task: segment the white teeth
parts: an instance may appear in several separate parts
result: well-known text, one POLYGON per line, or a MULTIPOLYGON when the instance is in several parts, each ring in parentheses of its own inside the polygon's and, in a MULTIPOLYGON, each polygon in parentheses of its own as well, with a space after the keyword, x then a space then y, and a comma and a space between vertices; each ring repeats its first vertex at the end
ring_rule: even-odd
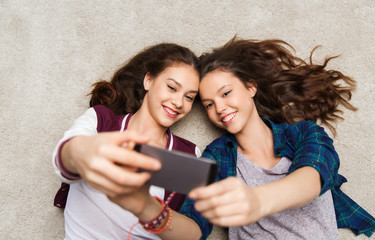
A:
POLYGON ((175 112, 168 108, 164 108, 168 113, 173 115, 177 115, 177 112, 175 112))
POLYGON ((222 121, 225 123, 233 119, 235 115, 235 113, 231 113, 233 114, 230 114, 223 119, 222 121))

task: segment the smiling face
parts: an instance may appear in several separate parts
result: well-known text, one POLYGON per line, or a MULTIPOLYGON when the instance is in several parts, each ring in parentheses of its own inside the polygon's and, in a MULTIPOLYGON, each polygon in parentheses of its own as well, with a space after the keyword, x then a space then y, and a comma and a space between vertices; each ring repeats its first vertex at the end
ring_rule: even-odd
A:
POLYGON ((191 66, 184 64, 173 64, 165 69, 164 71, 155 78, 147 74, 144 80, 144 87, 147 92, 144 101, 153 119, 160 125, 167 128, 169 127, 189 113, 192 107, 193 102, 198 92, 199 82, 199 76, 196 70, 191 66))
POLYGON ((233 134, 240 133, 257 114, 253 98, 256 92, 256 88, 253 86, 246 87, 236 76, 231 73, 218 69, 209 73, 202 78, 200 85, 200 96, 209 118, 213 123, 219 127, 224 129, 233 134))

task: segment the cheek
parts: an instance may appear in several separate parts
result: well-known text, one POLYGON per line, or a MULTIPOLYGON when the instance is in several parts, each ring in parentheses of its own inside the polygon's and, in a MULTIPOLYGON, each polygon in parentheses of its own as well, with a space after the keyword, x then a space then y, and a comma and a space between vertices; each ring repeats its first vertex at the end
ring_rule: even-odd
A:
POLYGON ((189 102, 187 100, 184 104, 183 109, 184 107, 184 112, 187 113, 189 113, 191 111, 193 104, 193 102, 189 102))
POLYGON ((205 112, 207 113, 207 114, 211 122, 216 122, 218 120, 217 117, 217 116, 214 111, 210 110, 205 112))
POLYGON ((164 89, 162 89, 158 91, 155 97, 156 98, 162 101, 165 101, 171 98, 171 93, 164 89))

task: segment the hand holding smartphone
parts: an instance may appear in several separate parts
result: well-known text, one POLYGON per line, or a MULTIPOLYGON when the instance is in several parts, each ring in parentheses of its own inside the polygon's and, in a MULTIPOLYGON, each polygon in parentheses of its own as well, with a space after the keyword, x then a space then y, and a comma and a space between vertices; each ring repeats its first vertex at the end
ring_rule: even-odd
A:
POLYGON ((217 174, 217 165, 215 161, 207 158, 198 158, 194 155, 189 154, 177 151, 169 151, 165 149, 145 144, 136 144, 134 150, 157 159, 162 163, 162 169, 156 172, 151 172, 151 178, 149 179, 148 184, 162 187, 168 190, 184 194, 188 194, 193 189, 200 186, 204 186, 214 182, 217 174))

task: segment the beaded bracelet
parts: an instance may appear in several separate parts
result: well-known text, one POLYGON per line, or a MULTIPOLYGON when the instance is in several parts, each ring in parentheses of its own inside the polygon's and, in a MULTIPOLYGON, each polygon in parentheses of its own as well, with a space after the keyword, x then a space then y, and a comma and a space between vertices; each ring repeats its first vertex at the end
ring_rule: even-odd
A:
POLYGON ((172 217, 172 212, 170 208, 169 207, 167 208, 168 214, 168 218, 165 223, 164 226, 161 227, 157 229, 149 229, 145 228, 145 230, 149 232, 154 234, 158 234, 166 230, 168 227, 171 221, 172 217))
POLYGON ((149 229, 154 229, 158 228, 166 217, 168 213, 167 211, 167 207, 168 207, 164 202, 164 201, 157 197, 153 197, 156 198, 162 205, 162 209, 160 213, 153 219, 145 223, 146 222, 139 221, 139 222, 146 230, 149 229))
POLYGON ((165 203, 162 199, 161 199, 155 196, 153 197, 156 198, 162 205, 162 209, 160 213, 153 219, 145 223, 141 221, 138 222, 145 228, 143 229, 147 230, 147 231, 155 234, 160 233, 167 229, 171 221, 172 217, 172 212, 168 205, 168 204, 171 200, 175 194, 175 192, 172 192, 168 197, 165 203), (168 215, 168 220, 164 221, 167 217, 168 215), (164 224, 161 223, 165 222, 164 223, 164 224))

